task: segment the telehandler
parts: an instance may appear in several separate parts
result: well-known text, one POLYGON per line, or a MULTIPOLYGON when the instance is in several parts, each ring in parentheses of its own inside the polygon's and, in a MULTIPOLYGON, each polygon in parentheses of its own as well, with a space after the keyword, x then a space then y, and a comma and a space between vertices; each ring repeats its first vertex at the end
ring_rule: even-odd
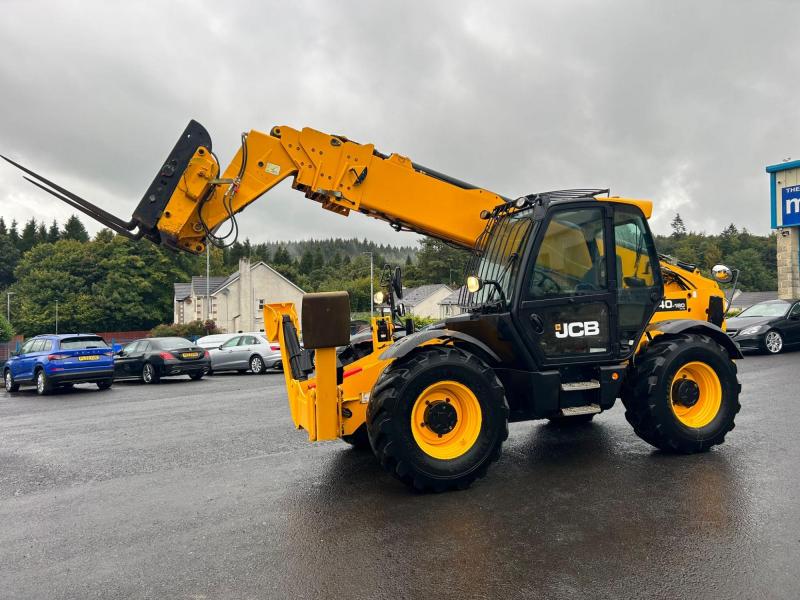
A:
POLYGON ((647 220, 653 211, 651 201, 611 196, 606 189, 581 189, 536 193, 510 199, 365 144, 313 130, 276 126, 267 134, 254 130, 242 135, 241 148, 223 173, 206 129, 191 120, 127 222, 6 158, 29 175, 25 178, 122 235, 201 254, 209 242, 220 246, 237 233, 236 214, 288 177, 294 189, 341 216, 355 211, 387 222, 392 228, 428 235, 474 252, 460 301, 466 312, 414 333, 409 319, 402 325, 402 285, 398 269, 383 291, 394 314, 374 317, 368 340, 351 344, 349 327, 350 309, 347 292, 305 294, 300 319, 293 304, 268 304, 263 311, 269 339, 280 343, 292 420, 315 442, 340 438, 357 446, 371 447, 384 469, 415 489, 437 491, 466 488, 500 457, 509 422, 546 418, 564 424, 587 421, 621 399, 636 435, 661 450, 679 453, 703 452, 724 441, 740 408, 736 360, 742 355, 724 331, 724 297, 718 283, 731 280, 731 270, 719 264, 707 280, 696 267, 658 256, 647 220))

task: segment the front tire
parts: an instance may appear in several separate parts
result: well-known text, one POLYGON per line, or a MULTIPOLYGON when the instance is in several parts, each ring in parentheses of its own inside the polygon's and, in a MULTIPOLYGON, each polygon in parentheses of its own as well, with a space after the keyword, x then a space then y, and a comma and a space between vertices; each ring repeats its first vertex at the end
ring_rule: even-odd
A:
POLYGON ((622 391, 622 401, 626 408, 625 416, 638 436, 655 447, 668 452, 688 454, 707 451, 715 445, 723 443, 727 433, 735 427, 735 416, 740 410, 739 397, 740 387, 735 363, 729 359, 726 351, 710 337, 700 334, 682 334, 663 339, 657 337, 637 360, 638 364, 622 391))
POLYGON ((191 380, 197 381, 201 380, 204 376, 204 372, 200 372, 198 373, 194 373, 189 375, 191 380))
POLYGON ((383 468, 401 481, 420 491, 443 491, 451 489, 466 489, 477 479, 485 475, 491 463, 500 458, 503 441, 509 436, 507 423, 509 411, 502 385, 491 368, 474 354, 452 347, 428 347, 395 362, 386 369, 375 385, 367 412, 367 427, 371 445, 383 468))
POLYGON ((97 386, 99 390, 104 391, 102 390, 107 390, 111 388, 113 383, 113 379, 108 379, 106 380, 100 381, 96 383, 97 386))
POLYGON ((143 366, 142 373, 142 381, 146 384, 157 384, 160 380, 160 375, 157 368, 150 362, 146 362, 143 366))
POLYGON ((4 376, 4 384, 6 392, 10 393, 14 393, 18 391, 20 387, 18 383, 14 382, 10 369, 6 369, 4 376))
POLYGON ((266 370, 264 362, 260 355, 255 355, 251 357, 249 364, 251 372, 258 375, 264 374, 266 370))
POLYGON ((777 354, 781 352, 784 344, 782 335, 777 330, 770 330, 764 335, 764 339, 762 341, 762 351, 767 354, 777 354))

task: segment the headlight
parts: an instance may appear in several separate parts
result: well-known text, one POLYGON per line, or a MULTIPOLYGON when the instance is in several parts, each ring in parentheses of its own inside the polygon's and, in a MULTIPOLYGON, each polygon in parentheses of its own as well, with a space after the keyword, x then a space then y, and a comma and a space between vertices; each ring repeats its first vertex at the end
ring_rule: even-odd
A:
POLYGON ((385 297, 383 291, 379 291, 374 294, 374 295, 373 299, 375 304, 382 304, 384 301, 385 297))
POLYGON ((757 325, 755 326, 749 327, 741 331, 739 335, 751 335, 756 334, 762 331, 767 326, 763 325, 757 325))

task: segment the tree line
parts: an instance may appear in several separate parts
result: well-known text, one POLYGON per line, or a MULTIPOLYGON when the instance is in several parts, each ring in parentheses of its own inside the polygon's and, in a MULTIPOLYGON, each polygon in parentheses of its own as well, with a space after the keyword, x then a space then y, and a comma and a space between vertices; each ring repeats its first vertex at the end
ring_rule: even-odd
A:
MULTIPOLYGON (((173 319, 173 282, 190 281, 193 275, 206 275, 206 257, 173 252, 144 241, 133 242, 104 228, 91 239, 79 217, 72 215, 64 224, 29 221, 20 229, 16 222, 7 223, 0 216, 0 298, 5 301, 7 292, 11 292, 11 320, 18 334, 31 335, 54 330, 56 300, 59 307, 59 331, 85 331, 146 330, 173 319)), ((353 311, 368 311, 370 306, 370 252, 374 267, 373 287, 377 290, 384 264, 403 266, 406 287, 442 282, 455 288, 461 285, 469 254, 432 238, 421 238, 418 247, 383 245, 367 240, 333 238, 329 239, 263 243, 237 242, 224 249, 212 248, 210 255, 211 275, 226 276, 235 271, 241 258, 265 262, 306 291, 348 290, 353 311)), ((675 216, 671 234, 656 236, 657 251, 697 265, 706 273, 719 262, 741 270, 740 285, 745 290, 776 290, 776 235, 758 236, 731 224, 716 236, 688 230, 679 214, 675 216)), ((8 329, 0 318, 0 336, 8 329)))

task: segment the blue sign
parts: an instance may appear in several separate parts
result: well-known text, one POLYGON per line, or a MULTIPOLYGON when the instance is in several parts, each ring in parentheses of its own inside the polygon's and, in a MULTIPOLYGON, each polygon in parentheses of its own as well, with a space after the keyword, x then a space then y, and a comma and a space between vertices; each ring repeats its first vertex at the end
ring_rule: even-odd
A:
POLYGON ((781 206, 783 226, 800 226, 800 185, 796 186, 786 187, 782 189, 782 199, 781 206))

